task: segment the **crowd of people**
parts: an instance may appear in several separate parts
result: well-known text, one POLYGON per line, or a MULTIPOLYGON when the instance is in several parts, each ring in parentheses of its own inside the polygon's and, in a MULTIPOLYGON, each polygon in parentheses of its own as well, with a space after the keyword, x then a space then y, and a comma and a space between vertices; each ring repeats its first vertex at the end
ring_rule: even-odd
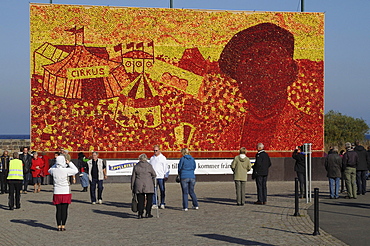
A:
MULTIPOLYGON (((344 198, 351 199, 357 199, 357 195, 366 195, 366 182, 370 168, 370 145, 367 150, 362 146, 357 139, 353 144, 349 142, 345 143, 345 150, 343 150, 338 153, 338 147, 335 146, 329 150, 328 156, 326 157, 325 166, 329 180, 330 194, 330 198, 334 199, 339 198, 340 181, 341 177, 344 181, 347 192, 347 196, 344 198)), ((344 191, 344 187, 342 187, 341 191, 344 191)))
MULTIPOLYGON (((367 150, 362 146, 358 140, 353 143, 349 142, 345 143, 345 150, 339 151, 338 146, 331 147, 325 159, 325 167, 329 181, 330 199, 339 199, 339 193, 347 192, 346 199, 356 199, 358 195, 365 195, 366 191, 366 181, 368 177, 368 172, 370 169, 370 146, 368 146, 367 150)), ((296 161, 294 170, 296 171, 300 186, 300 197, 303 198, 306 191, 306 177, 305 154, 302 146, 297 146, 292 156, 296 161)))
MULTIPOLYGON (((68 207, 72 200, 72 196, 69 183, 76 183, 76 175, 78 174, 82 188, 81 192, 87 192, 90 185, 90 194, 91 204, 103 204, 103 183, 107 176, 105 160, 99 158, 99 154, 95 151, 87 158, 82 152, 78 153, 78 158, 76 166, 72 161, 68 151, 63 149, 54 153, 54 159, 50 159, 43 151, 40 156, 35 150, 30 155, 28 147, 23 147, 20 153, 14 152, 13 157, 9 157, 9 152, 5 150, 0 159, 0 172, 1 194, 9 193, 9 210, 21 208, 20 199, 21 193, 27 194, 29 184, 33 184, 33 193, 41 193, 41 185, 53 184, 53 198, 52 202, 56 207, 57 231, 64 231, 68 213, 68 207)), ((338 147, 331 148, 325 160, 325 166, 329 180, 330 199, 339 199, 340 179, 344 179, 347 192, 346 198, 356 199, 358 195, 366 195, 366 181, 370 164, 370 145, 367 150, 356 141, 353 145, 349 142, 345 144, 346 150, 338 152, 338 147)), ((161 152, 159 145, 154 145, 153 150, 153 156, 149 159, 146 154, 140 154, 138 163, 133 168, 131 179, 131 187, 133 195, 136 196, 138 204, 137 209, 139 219, 152 217, 152 209, 165 209, 165 201, 166 193, 165 184, 169 176, 169 169, 166 158, 161 152)), ((182 193, 182 211, 188 211, 188 197, 192 198, 192 208, 198 210, 199 206, 195 190, 196 179, 195 175, 196 163, 187 148, 183 148, 181 152, 182 156, 178 165, 178 175, 182 193)), ((267 179, 271 161, 269 155, 265 152, 263 143, 258 143, 252 177, 256 181, 257 195, 257 201, 253 204, 262 205, 267 204, 267 179)), ((246 148, 242 147, 231 163, 236 192, 236 206, 243 206, 245 202, 245 187, 247 179, 247 173, 253 168, 247 154, 246 148)), ((297 146, 292 155, 296 162, 294 168, 300 184, 300 197, 303 198, 306 191, 306 178, 305 155, 303 146, 297 146)))

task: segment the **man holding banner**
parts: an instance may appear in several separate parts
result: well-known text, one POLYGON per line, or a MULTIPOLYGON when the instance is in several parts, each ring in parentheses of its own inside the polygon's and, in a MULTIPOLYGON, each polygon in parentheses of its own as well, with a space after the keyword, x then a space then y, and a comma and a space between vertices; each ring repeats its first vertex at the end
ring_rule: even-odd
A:
POLYGON ((153 208, 157 208, 158 204, 157 199, 157 188, 159 185, 160 195, 160 208, 164 209, 165 207, 165 183, 168 179, 169 174, 169 170, 166 157, 162 154, 160 150, 159 145, 154 145, 154 154, 150 159, 150 163, 153 167, 156 173, 156 184, 155 191, 153 199, 153 208))

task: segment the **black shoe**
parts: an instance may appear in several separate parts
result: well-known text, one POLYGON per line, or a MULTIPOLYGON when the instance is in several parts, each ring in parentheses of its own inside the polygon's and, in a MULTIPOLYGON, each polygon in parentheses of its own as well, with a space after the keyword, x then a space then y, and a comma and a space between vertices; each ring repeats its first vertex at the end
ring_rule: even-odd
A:
POLYGON ((143 215, 142 214, 138 214, 138 219, 142 219, 143 217, 143 215))
POLYGON ((146 218, 152 218, 154 216, 151 214, 146 214, 146 218))
POLYGON ((14 208, 13 207, 9 207, 9 210, 14 210, 14 208))

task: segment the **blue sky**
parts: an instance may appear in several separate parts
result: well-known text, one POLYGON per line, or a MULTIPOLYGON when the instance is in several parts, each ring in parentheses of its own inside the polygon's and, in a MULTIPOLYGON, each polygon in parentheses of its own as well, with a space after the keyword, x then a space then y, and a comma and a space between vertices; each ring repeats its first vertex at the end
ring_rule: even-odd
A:
MULTIPOLYGON (((325 12, 325 111, 334 110, 350 116, 364 119, 370 126, 370 95, 369 91, 370 73, 370 0, 362 0, 348 1, 344 0, 305 0, 305 12, 325 12)), ((0 60, 0 134, 28 134, 30 130, 29 61, 30 63, 29 46, 29 0, 0 0, 0 31, 1 35, 0 42, 1 51, 0 60)), ((285 11, 300 11, 300 0, 229 0, 225 1, 197 0, 173 0, 174 8, 213 9, 228 10, 285 11)), ((56 4, 78 4, 147 7, 169 7, 169 0, 52 0, 56 4)), ((49 3, 51 0, 43 0, 36 3, 49 3)))

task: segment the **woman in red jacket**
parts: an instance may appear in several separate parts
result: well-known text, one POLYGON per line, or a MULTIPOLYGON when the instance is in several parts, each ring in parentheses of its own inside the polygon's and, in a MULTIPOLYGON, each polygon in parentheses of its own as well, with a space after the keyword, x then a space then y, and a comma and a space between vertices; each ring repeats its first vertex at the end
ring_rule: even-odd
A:
POLYGON ((48 171, 50 167, 50 160, 49 162, 50 158, 47 155, 45 151, 44 150, 41 154, 43 155, 41 157, 44 163, 43 174, 43 180, 42 184, 45 185, 49 185, 50 183, 50 173, 48 171))
POLYGON ((33 156, 31 170, 33 179, 34 187, 34 193, 39 192, 40 192, 41 188, 41 177, 43 177, 43 175, 44 161, 40 158, 38 157, 38 153, 35 151, 33 151, 32 154, 33 156), (36 186, 38 186, 38 189, 36 189, 36 186))

